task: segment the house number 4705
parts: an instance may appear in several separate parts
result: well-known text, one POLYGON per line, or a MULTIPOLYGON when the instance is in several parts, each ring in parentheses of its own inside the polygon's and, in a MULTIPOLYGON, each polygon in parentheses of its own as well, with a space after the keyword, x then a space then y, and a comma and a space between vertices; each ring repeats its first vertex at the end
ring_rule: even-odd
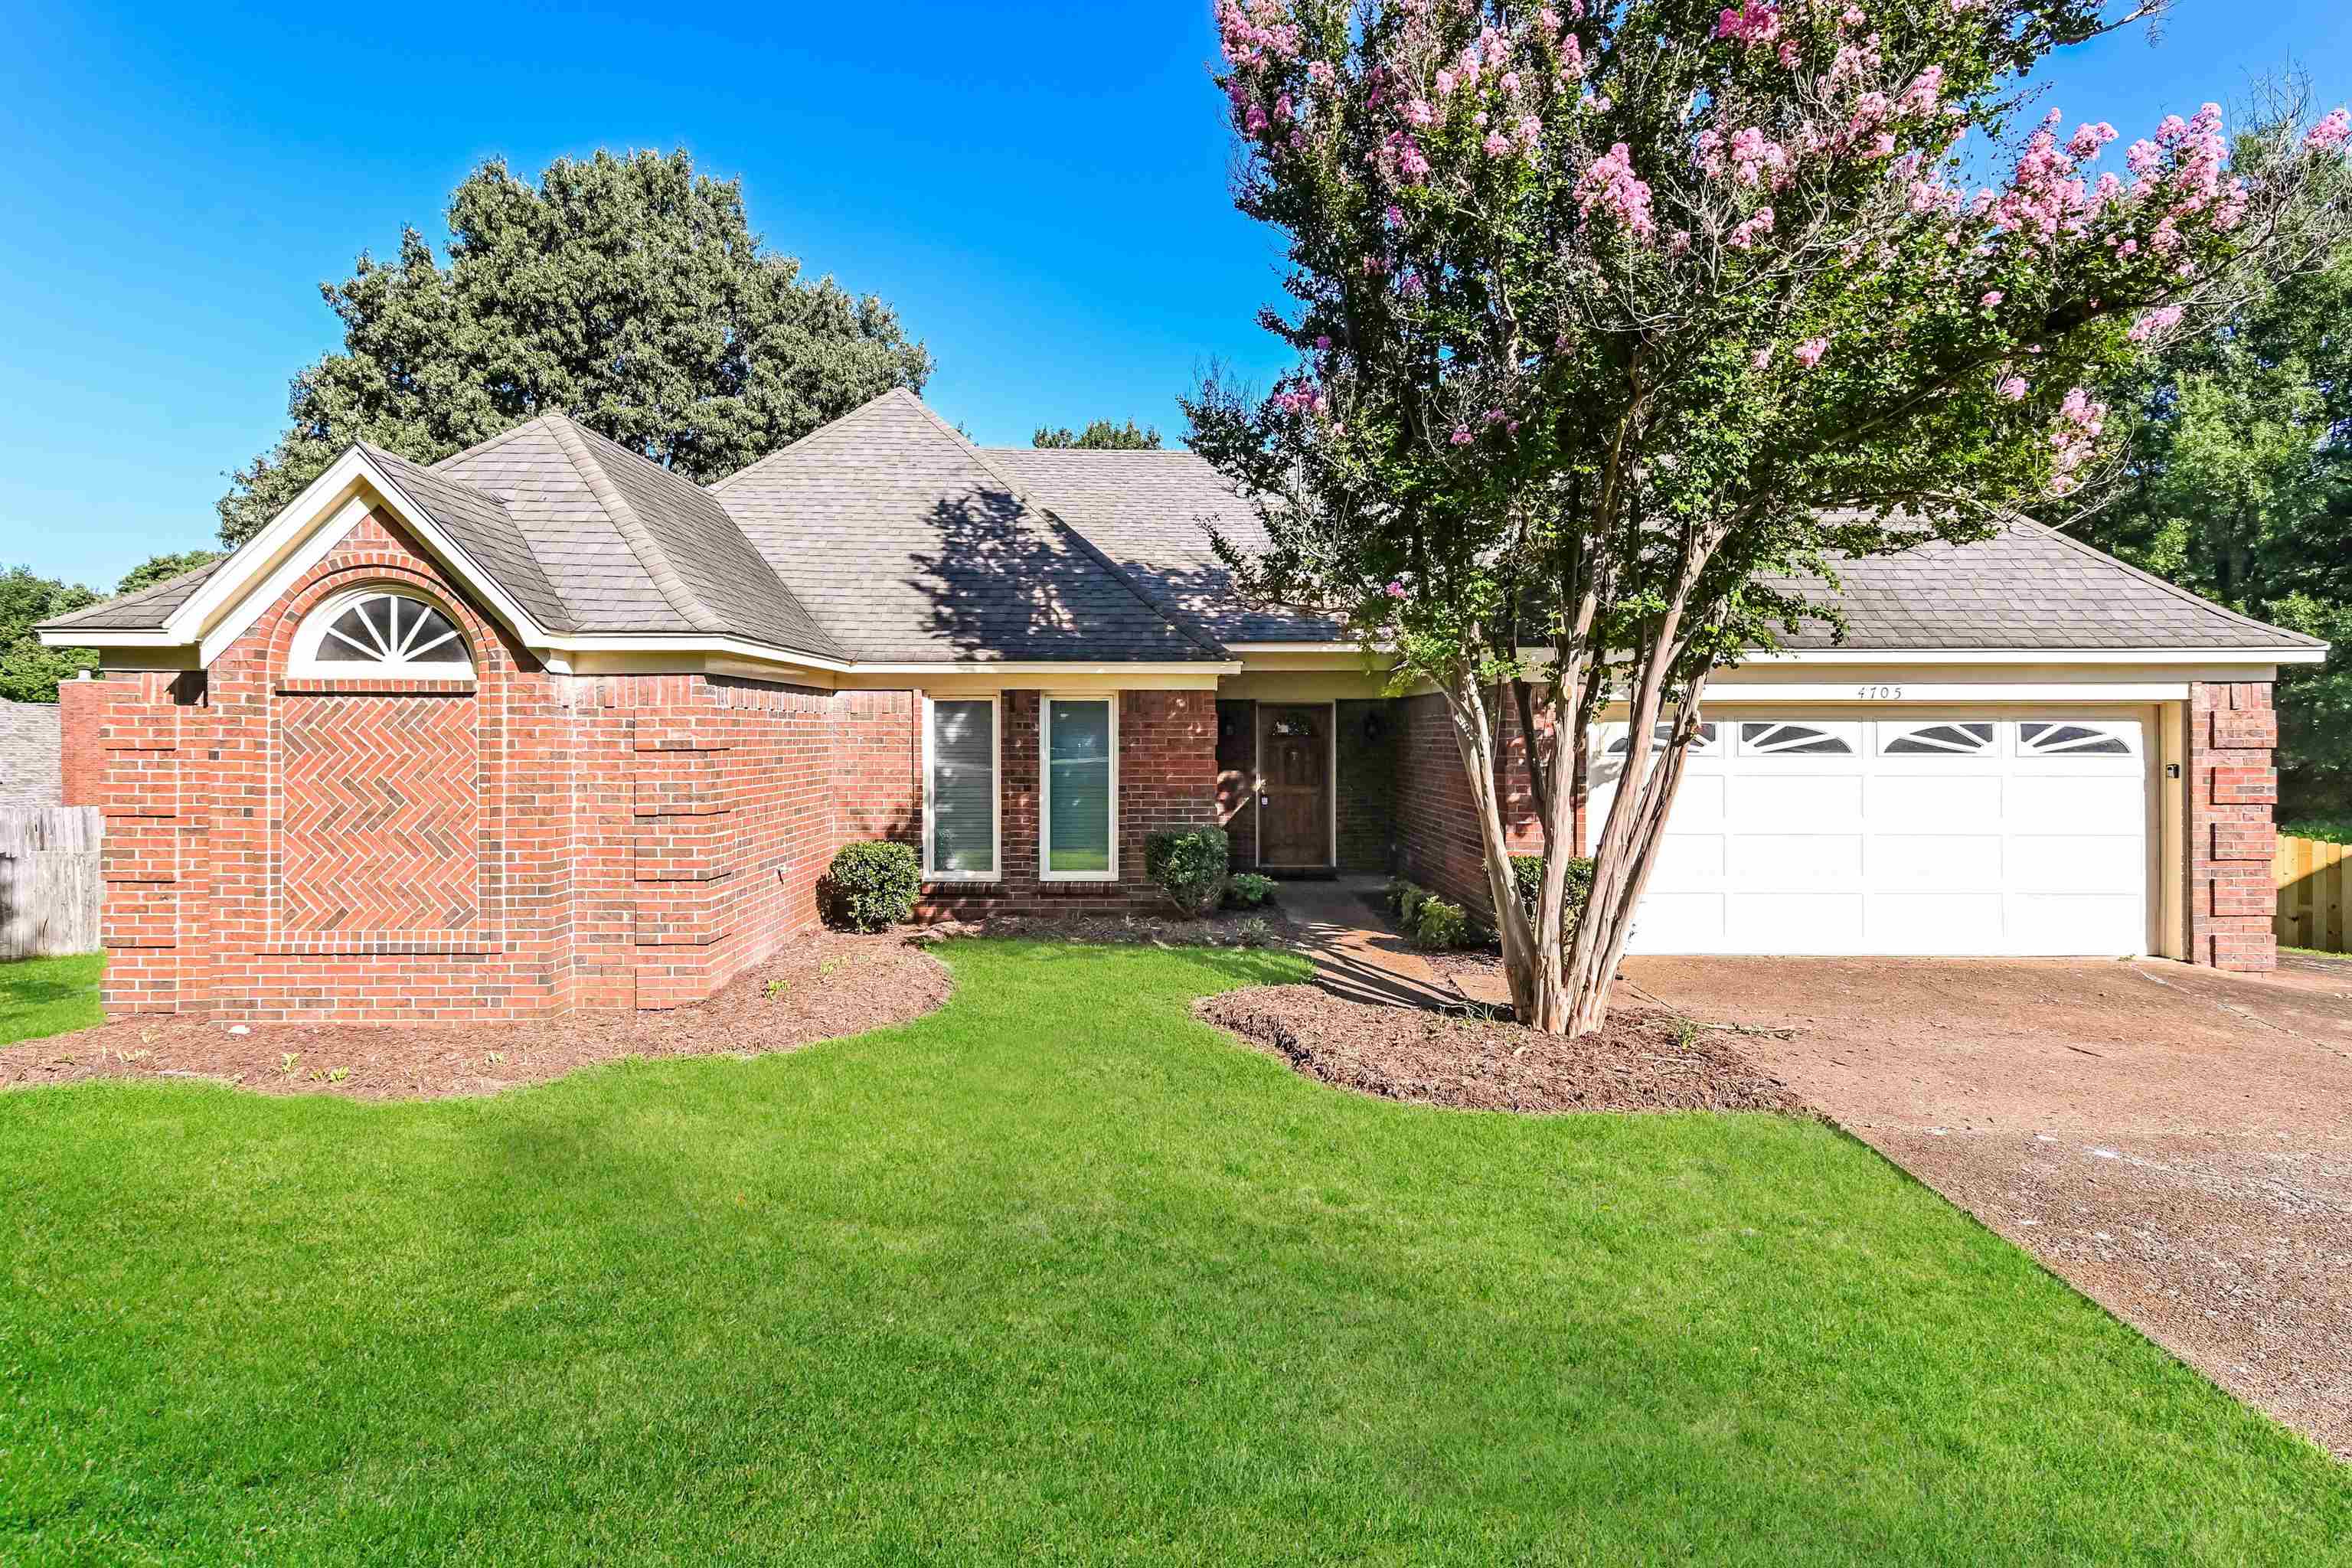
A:
POLYGON ((1856 688, 1857 699, 1864 700, 1900 700, 1904 695, 1904 688, 1898 685, 1865 685, 1856 688))

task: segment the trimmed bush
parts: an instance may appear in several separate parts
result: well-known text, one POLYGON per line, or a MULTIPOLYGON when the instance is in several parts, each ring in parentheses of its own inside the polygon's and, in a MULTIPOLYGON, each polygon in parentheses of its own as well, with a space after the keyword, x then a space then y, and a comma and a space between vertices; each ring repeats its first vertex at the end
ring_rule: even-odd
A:
POLYGON ((1260 908, 1274 898, 1276 887, 1273 879, 1254 873, 1240 873, 1233 876, 1228 882, 1225 898, 1228 907, 1249 909, 1260 908))
POLYGON ((836 921, 861 931, 875 931, 911 919, 919 890, 919 868, 915 851, 907 845, 889 842, 856 842, 842 847, 832 861, 826 879, 836 921))
POLYGON ((1202 916, 1215 909, 1223 896, 1230 865, 1230 846, 1227 832, 1213 826, 1189 829, 1155 831, 1147 837, 1145 860, 1146 877, 1162 891, 1180 912, 1189 917, 1202 916))
MULTIPOLYGON (((1594 863, 1591 858, 1571 857, 1568 863, 1562 928, 1563 941, 1572 933, 1591 891, 1594 863)), ((1530 920, 1534 918, 1540 892, 1544 858, 1541 855, 1515 855, 1510 858, 1513 882, 1519 902, 1530 920)))
POLYGON ((1471 935, 1471 926, 1465 908, 1431 894, 1420 900, 1412 928, 1416 940, 1423 946, 1434 949, 1457 948, 1467 944, 1471 935))

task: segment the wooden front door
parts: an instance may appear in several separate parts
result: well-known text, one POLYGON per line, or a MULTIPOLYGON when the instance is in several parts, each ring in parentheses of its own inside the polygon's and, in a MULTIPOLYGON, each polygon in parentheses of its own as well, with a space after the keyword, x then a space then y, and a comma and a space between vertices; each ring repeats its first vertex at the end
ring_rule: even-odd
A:
POLYGON ((1291 868, 1321 867, 1330 864, 1329 805, 1332 709, 1326 705, 1260 705, 1258 762, 1260 790, 1259 860, 1263 865, 1291 868))

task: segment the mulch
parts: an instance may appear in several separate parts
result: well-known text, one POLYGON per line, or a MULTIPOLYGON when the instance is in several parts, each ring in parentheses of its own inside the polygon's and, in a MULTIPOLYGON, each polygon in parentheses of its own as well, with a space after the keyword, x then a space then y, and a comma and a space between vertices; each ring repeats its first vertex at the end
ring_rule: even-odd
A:
POLYGON ((1596 1033, 1572 1039, 1543 1034, 1505 1020, 1342 1000, 1312 984, 1246 988, 1202 999, 1195 1015, 1276 1052, 1304 1075, 1330 1084, 1396 1100, 1459 1109, 1543 1113, 1582 1111, 1744 1110, 1810 1113, 1812 1108, 1784 1083, 1760 1070, 1720 1034, 1666 1011, 1619 1007, 1596 1033))
POLYGON ((622 1058, 771 1054, 913 1019, 943 1005, 952 986, 947 966, 898 934, 823 932, 797 941, 702 1004, 664 1012, 592 1010, 504 1023, 454 1026, 259 1024, 245 1026, 167 1018, 131 1019, 0 1048, 0 1088, 33 1087, 100 1078, 208 1080, 268 1094, 327 1094, 368 1100, 476 1096, 553 1079, 583 1068, 622 1058))
POLYGON ((1139 944, 1163 946, 1285 946, 1299 936, 1300 927, 1276 902, 1255 910, 1223 910, 1201 918, 1183 918, 1173 914, 1071 915, 991 915, 968 921, 947 921, 928 925, 914 932, 910 940, 919 942, 940 942, 961 936, 1068 942, 1084 945, 1139 944))

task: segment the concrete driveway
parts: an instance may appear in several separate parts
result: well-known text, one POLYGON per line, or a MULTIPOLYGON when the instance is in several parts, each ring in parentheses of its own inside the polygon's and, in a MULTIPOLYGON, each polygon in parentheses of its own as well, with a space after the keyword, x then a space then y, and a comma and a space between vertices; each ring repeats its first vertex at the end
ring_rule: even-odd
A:
POLYGON ((2236 976, 2161 962, 1651 958, 1627 961, 1625 976, 1634 990, 1698 1019, 1780 1032, 1741 1036, 1756 1058, 1858 1136, 2231 1391, 2352 1459, 2352 961, 2289 958, 2273 976, 2236 976))

